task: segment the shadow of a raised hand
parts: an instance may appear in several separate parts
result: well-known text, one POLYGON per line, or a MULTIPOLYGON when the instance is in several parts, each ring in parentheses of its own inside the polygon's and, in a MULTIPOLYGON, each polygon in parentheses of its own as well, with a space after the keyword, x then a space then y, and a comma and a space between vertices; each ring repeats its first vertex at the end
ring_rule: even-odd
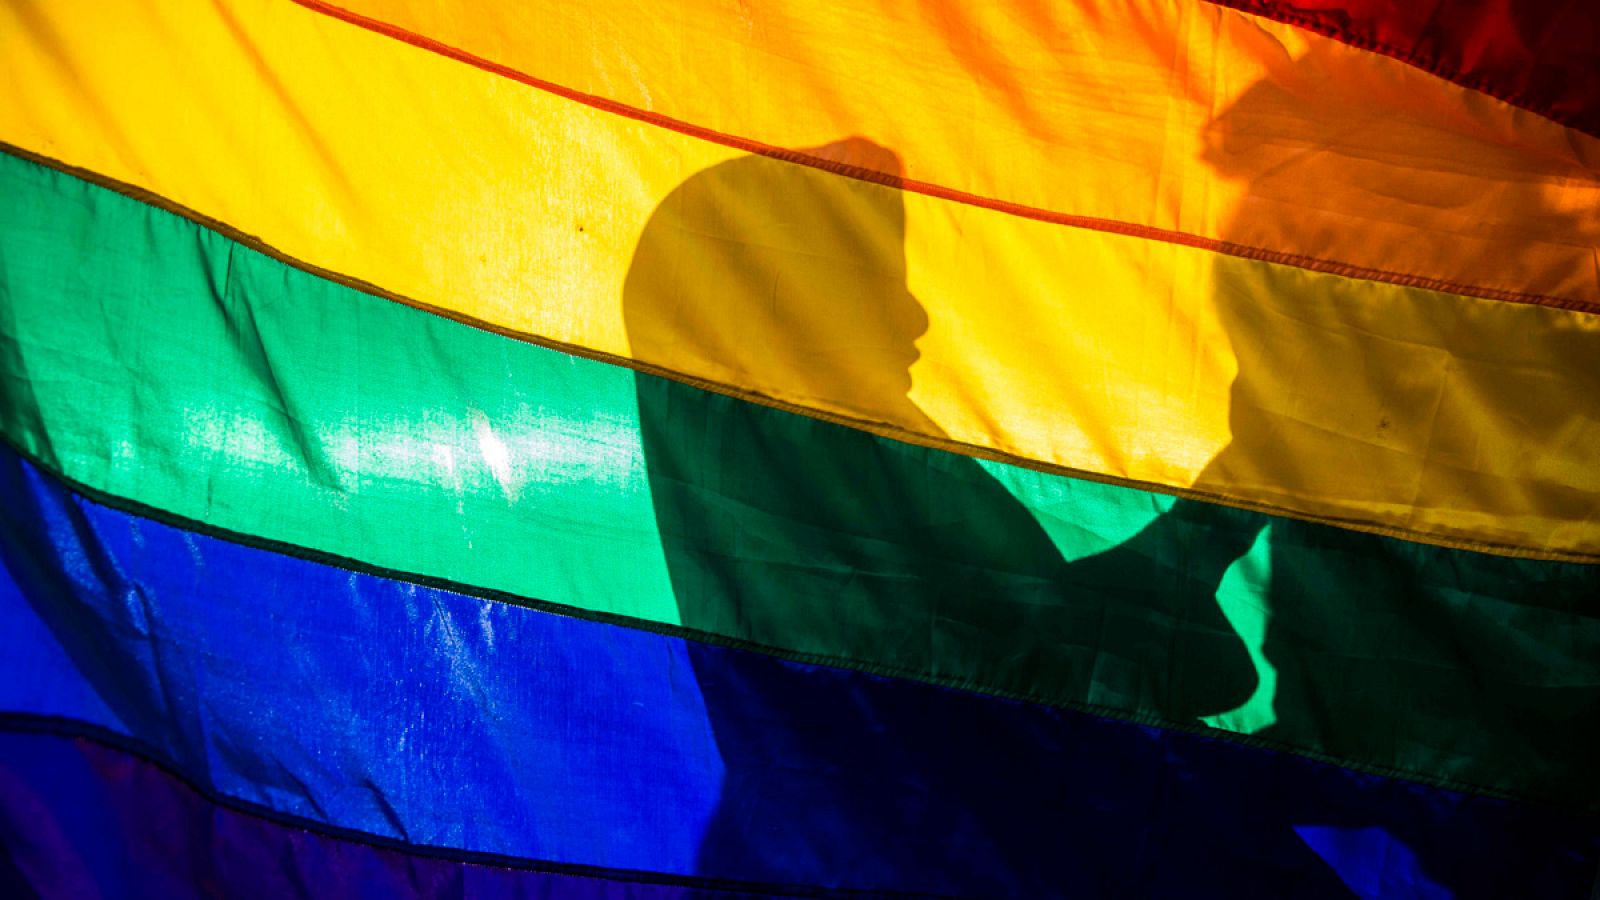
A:
POLYGON ((1218 589, 1229 567, 1249 551, 1260 530, 1259 520, 1241 511, 1180 499, 1131 537, 1108 550, 1067 563, 1060 576, 1064 608, 1083 611, 1062 621, 1071 631, 1052 638, 1059 641, 1083 642, 1099 651, 1091 677, 1091 702, 1115 709, 1155 709, 1167 720, 1187 725, 1241 706, 1250 698, 1260 681, 1245 645, 1217 602, 1218 589), (1082 614, 1094 609, 1102 616, 1102 626, 1095 630, 1082 614))

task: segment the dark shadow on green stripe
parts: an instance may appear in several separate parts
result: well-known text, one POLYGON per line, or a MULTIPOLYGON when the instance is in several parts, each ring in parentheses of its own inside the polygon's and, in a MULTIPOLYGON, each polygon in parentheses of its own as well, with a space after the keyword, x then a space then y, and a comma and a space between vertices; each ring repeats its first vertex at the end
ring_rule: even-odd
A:
MULTIPOLYGON (((1211 724, 1295 746, 1319 745, 1338 759, 1390 759, 1397 728, 1426 743, 1430 732, 1402 722, 1439 721, 1433 746, 1405 750, 1443 765, 1477 748, 1484 727, 1538 758, 1559 759, 1596 740, 1596 722, 1570 720, 1571 687, 1524 671, 1527 655, 1503 652, 1501 627, 1555 586, 1581 595, 1581 584, 1525 584, 1470 555, 1458 555, 1476 598, 1426 585, 1404 543, 1189 500, 1155 501, 1146 527, 1120 542, 1094 520, 1070 523, 1110 548, 1068 560, 1031 512, 978 462, 759 407, 671 381, 644 377, 636 385, 650 489, 682 624, 690 629, 742 635, 760 644, 829 648, 857 658, 895 658, 916 671, 974 673, 990 685, 1021 681, 1109 708, 1145 709, 1179 725, 1211 724), (1229 607, 1228 577, 1255 579, 1247 603, 1229 607)), ((694 175, 661 203, 642 236, 625 284, 624 310, 632 352, 641 359, 696 353, 757 384, 790 384, 815 397, 899 397, 898 420, 942 434, 907 394, 927 316, 905 284, 904 212, 898 191, 760 157, 744 157, 694 175)), ((1299 383, 1346 384, 1392 397, 1417 386, 1375 384, 1368 360, 1331 343, 1310 359, 1294 356, 1267 304, 1220 269, 1214 298, 1240 368, 1229 397, 1232 440, 1210 463, 1198 483, 1265 483, 1296 491, 1294 415, 1261 415, 1299 383)), ((761 701, 712 682, 701 685, 729 772, 719 812, 701 847, 704 864, 751 852, 743 835, 782 820, 784 809, 754 807, 749 779, 763 779, 762 797, 780 796, 759 735, 729 733, 730 711, 761 701)), ((847 162, 892 152, 852 139, 806 153, 847 162)), ((994 802, 978 781, 962 802, 979 811, 994 802)), ((1428 423, 1383 420, 1369 423, 1375 434, 1428 423)))
MULTIPOLYGON (((1093 699, 1071 647, 1013 655, 1029 638, 998 635, 987 645, 967 641, 926 668, 927 651, 875 640, 870 621, 826 622, 780 638, 681 627, 643 464, 632 469, 638 424, 635 374, 506 340, 361 294, 236 246, 180 219, 36 165, 0 156, 6 227, 0 230, 10 349, 27 369, 5 372, 4 398, 26 413, 6 420, 8 442, 99 498, 194 528, 363 571, 406 573, 491 598, 733 646, 1194 731, 1200 726, 1168 717, 1154 697, 1093 699), (533 426, 526 413, 538 411, 540 433, 585 435, 585 465, 614 464, 613 444, 628 465, 622 482, 554 480, 513 508, 479 465, 475 486, 438 491, 439 466, 369 453, 338 463, 339 490, 318 483, 280 419, 286 394, 324 435, 356 421, 407 442, 435 439, 470 455, 476 445, 470 426, 447 416, 435 436, 427 412, 486 409, 491 420, 533 426), (272 346, 273 382, 244 366, 227 327, 250 322, 272 346), (472 548, 472 536, 498 535, 497 553, 472 548), (232 259, 227 305, 213 295, 232 259)), ((1318 655, 1297 677, 1324 677, 1315 690, 1383 684, 1342 699, 1359 715, 1299 716, 1264 734, 1238 734, 1237 741, 1286 749, 1369 771, 1477 792, 1594 808, 1599 632, 1600 568, 1463 551, 1248 514, 1238 528, 1265 533, 1246 562, 1299 560, 1305 576, 1236 592, 1353 616, 1376 616, 1370 626, 1312 629, 1282 646, 1318 655)), ((1103 551, 1154 518, 1171 500, 1128 488, 979 462, 1033 513, 1069 560, 1103 551)), ((742 403, 732 419, 769 416, 758 432, 815 441, 820 456, 844 453, 831 427, 784 425, 793 415, 742 403)), ((1207 511, 1231 518, 1235 512, 1197 503, 1162 525, 1174 542, 1207 511)), ((946 454, 895 445, 877 452, 943 472, 946 454)), ((1131 585, 1148 581, 1147 565, 1123 571, 1131 585)), ((515 463, 539 473, 536 447, 515 463)), ((319 441, 316 453, 334 461, 337 448, 319 441)), ((1571 342, 1549 348, 1567 365, 1571 342)))

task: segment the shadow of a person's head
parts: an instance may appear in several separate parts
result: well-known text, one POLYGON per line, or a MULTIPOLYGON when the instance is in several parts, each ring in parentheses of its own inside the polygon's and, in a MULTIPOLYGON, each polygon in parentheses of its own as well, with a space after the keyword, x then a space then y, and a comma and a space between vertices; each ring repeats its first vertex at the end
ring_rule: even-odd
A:
POLYGON ((1348 278, 1305 273, 1299 262, 1276 267, 1219 256, 1209 294, 1237 370, 1228 405, 1231 440, 1197 479, 1197 487, 1225 491, 1246 486, 1258 492, 1348 504, 1412 503, 1423 488, 1436 489, 1475 468, 1524 457, 1520 443, 1560 442, 1567 425, 1563 415, 1527 416, 1527 398, 1545 395, 1552 370, 1571 380, 1591 378, 1578 330, 1543 334, 1538 356, 1517 357, 1516 345, 1491 329, 1467 325, 1496 301, 1460 302, 1424 298, 1405 285, 1419 279, 1498 288, 1571 289, 1583 281, 1600 224, 1570 161, 1498 136, 1460 109, 1409 95, 1406 83, 1339 45, 1271 61, 1266 76, 1245 88, 1207 123, 1200 159, 1215 176, 1234 185, 1232 206, 1218 224, 1227 241, 1315 258, 1335 272, 1356 263, 1348 278), (1363 477, 1352 480, 1344 470, 1360 458, 1363 477))
MULTIPOLYGON (((740 385, 761 394, 829 406, 851 397, 905 398, 911 386, 910 368, 919 356, 914 342, 926 331, 929 319, 906 285, 904 205, 894 182, 901 165, 895 153, 858 137, 799 152, 844 167, 884 174, 882 184, 765 156, 742 156, 695 174, 664 200, 644 228, 624 288, 625 323, 633 357, 670 368, 688 367, 721 382, 740 385)), ((910 422, 925 419, 906 398, 904 412, 910 422)))
MULTIPOLYGON (((818 616, 803 627, 850 646, 861 622, 882 622, 907 670, 934 670, 946 654, 972 659, 988 655, 1045 666, 1100 665, 1097 687, 1106 696, 1156 695, 1182 721, 1238 703, 1255 681, 1246 655, 1209 598, 1224 568, 1250 544, 1215 540, 1180 555, 1183 563, 1151 567, 1142 547, 1069 569, 1056 542, 1004 483, 973 459, 746 405, 719 403, 699 390, 664 379, 639 379, 639 407, 652 493, 683 624, 707 630, 729 629, 761 643, 793 633, 793 619, 818 616), (1167 657, 1175 654, 1208 675, 1169 688, 1167 657), (1102 655, 1118 660, 1114 665, 1087 662, 1102 655), (1186 643, 1167 637, 1185 628, 1186 643)), ((898 187, 753 155, 721 164, 691 176, 660 205, 642 234, 625 287, 625 319, 635 358, 710 374, 715 379, 827 410, 827 402, 869 396, 877 408, 898 399, 895 422, 935 436, 941 433, 908 397, 917 341, 930 319, 907 287, 904 199, 898 187)), ((869 142, 853 139, 804 152, 872 172, 898 171, 898 158, 869 142)))

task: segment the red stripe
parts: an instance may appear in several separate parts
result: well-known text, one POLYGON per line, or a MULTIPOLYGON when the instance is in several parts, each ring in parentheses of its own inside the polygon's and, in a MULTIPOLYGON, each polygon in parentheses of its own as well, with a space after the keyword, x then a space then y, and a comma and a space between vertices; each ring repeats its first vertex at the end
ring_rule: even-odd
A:
POLYGON ((1213 3, 1310 30, 1356 47, 1390 56, 1472 90, 1479 91, 1592 136, 1600 137, 1600 0, 1353 0, 1208 0, 1213 3))

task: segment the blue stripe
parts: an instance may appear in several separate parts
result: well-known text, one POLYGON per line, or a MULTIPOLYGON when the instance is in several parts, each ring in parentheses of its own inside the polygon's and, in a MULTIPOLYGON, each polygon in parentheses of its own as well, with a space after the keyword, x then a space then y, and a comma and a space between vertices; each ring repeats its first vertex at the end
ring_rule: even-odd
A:
POLYGON ((1463 896, 1583 896, 1600 855, 1595 823, 1549 809, 1390 780, 1255 747, 717 647, 375 577, 207 537, 89 502, 5 450, 0 456, 0 648, 9 676, 0 680, 0 711, 61 717, 112 730, 151 747, 162 762, 208 790, 297 817, 413 844, 595 866, 754 882, 984 895, 1347 896, 1355 884, 1431 886, 1463 896))

